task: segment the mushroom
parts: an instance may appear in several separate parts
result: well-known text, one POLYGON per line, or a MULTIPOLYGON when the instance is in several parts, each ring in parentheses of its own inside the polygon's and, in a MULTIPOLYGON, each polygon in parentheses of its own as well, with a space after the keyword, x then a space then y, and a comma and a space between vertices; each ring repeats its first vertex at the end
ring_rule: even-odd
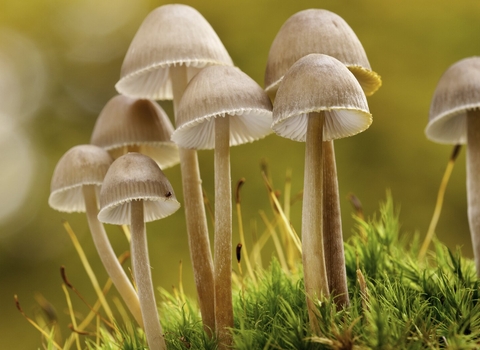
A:
MULTIPOLYGON (((129 48, 122 66, 121 78, 116 85, 117 91, 123 94, 136 97, 165 100, 173 99, 175 113, 188 81, 201 69, 210 65, 233 65, 232 61, 216 33, 199 12, 187 5, 170 4, 156 8, 147 16, 138 30, 129 48)), ((197 154, 194 150, 179 148, 184 199, 184 204, 190 253, 203 323, 207 332, 214 329, 214 292, 213 263, 210 247, 197 154)))
POLYGON ((121 95, 117 95, 109 100, 98 116, 92 133, 90 143, 106 149, 114 159, 128 152, 136 152, 144 154, 155 160, 161 169, 173 166, 179 163, 178 149, 170 139, 174 129, 164 110, 154 101, 146 99, 138 99, 121 95))
POLYGON ((343 63, 332 57, 321 54, 310 54, 298 60, 285 75, 279 87, 273 107, 273 131, 279 135, 293 140, 306 142, 304 184, 304 196, 302 212, 302 257, 304 269, 304 276, 310 322, 312 330, 318 334, 319 329, 316 317, 315 300, 329 296, 328 281, 325 265, 323 241, 323 217, 322 213, 323 199, 323 142, 335 139, 354 135, 367 129, 372 121, 365 95, 359 83, 343 63))
POLYGON ((180 205, 168 180, 156 163, 150 157, 137 153, 128 153, 115 160, 108 170, 100 191, 100 209, 98 218, 101 222, 120 225, 131 224, 131 244, 133 272, 138 292, 147 342, 150 349, 166 349, 165 341, 159 319, 152 281, 149 260, 145 223, 167 217, 179 209, 180 205))
MULTIPOLYGON (((265 84, 267 93, 274 99, 277 89, 288 70, 298 59, 312 53, 317 53, 329 55, 344 63, 356 77, 367 96, 373 94, 381 85, 381 80, 378 74, 372 71, 364 49, 358 38, 348 24, 338 15, 329 11, 321 9, 308 9, 297 13, 290 17, 283 25, 277 34, 270 49, 265 75, 265 84)), ((324 163, 324 204, 323 208, 324 240, 324 247, 329 289, 335 296, 335 302, 340 306, 347 306, 349 302, 346 273, 338 182, 333 141, 327 141, 323 143, 324 163)))
POLYGON ((280 83, 284 76, 292 65, 299 59, 311 53, 319 53, 331 56, 344 63, 355 76, 360 83, 367 96, 372 95, 381 85, 380 76, 372 70, 364 49, 355 33, 343 18, 332 12, 322 9, 308 9, 299 12, 290 17, 282 26, 276 36, 269 51, 267 68, 265 74, 265 89, 270 96, 274 97, 280 83))
POLYGON ((427 138, 435 142, 446 144, 467 144, 467 183, 468 213, 469 223, 477 274, 480 278, 480 182, 478 178, 480 171, 480 56, 461 59, 449 67, 439 80, 432 99, 429 115, 429 121, 425 131, 427 138))
POLYGON ((168 100, 175 99, 175 86, 178 73, 185 76, 187 82, 201 69, 210 65, 233 65, 232 61, 222 43, 211 26, 199 12, 190 6, 179 4, 167 4, 154 9, 144 20, 131 43, 124 60, 121 70, 121 78, 116 85, 116 89, 122 94, 139 98, 146 98, 156 100, 168 100))
POLYGON ((171 138, 179 147, 201 149, 215 149, 215 231, 214 250, 215 310, 216 329, 221 349, 230 346, 232 341, 228 327, 233 327, 233 314, 231 281, 232 259, 232 208, 230 162, 229 146, 232 146, 254 141, 271 133, 272 105, 267 95, 259 85, 236 67, 226 66, 210 66, 198 73, 189 83, 178 106, 177 113, 177 127, 171 138))
POLYGON ((117 258, 102 224, 97 220, 98 208, 98 194, 105 175, 113 160, 109 154, 103 149, 93 145, 78 145, 67 151, 58 162, 54 171, 51 183, 51 192, 49 198, 49 205, 56 210, 64 212, 86 212, 88 222, 94 243, 101 260, 109 276, 132 314, 141 327, 143 324, 138 296, 117 258))

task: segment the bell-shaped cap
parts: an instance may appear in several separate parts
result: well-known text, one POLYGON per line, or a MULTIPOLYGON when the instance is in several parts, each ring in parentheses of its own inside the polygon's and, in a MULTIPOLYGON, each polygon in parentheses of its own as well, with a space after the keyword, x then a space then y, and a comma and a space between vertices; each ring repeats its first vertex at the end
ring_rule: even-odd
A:
POLYGON ((135 200, 140 200, 144 201, 144 221, 148 222, 161 219, 172 214, 180 207, 180 203, 176 199, 173 189, 167 178, 157 164, 150 158, 142 154, 132 152, 122 156, 115 160, 108 170, 101 188, 100 195, 100 211, 98 215, 99 221, 106 223, 122 225, 123 224, 130 224, 130 203, 135 200))
POLYGON ((91 138, 91 143, 107 150, 115 159, 124 154, 126 149, 131 148, 154 159, 162 169, 170 167, 179 163, 179 156, 177 146, 170 140, 174 129, 168 117, 162 108, 154 101, 143 99, 136 99, 121 95, 118 95, 109 100, 99 115, 95 124, 91 138))
POLYGON ((57 163, 51 181, 51 191, 48 202, 52 208, 62 212, 86 212, 85 203, 82 188, 83 185, 95 185, 97 196, 106 173, 113 160, 107 151, 99 147, 92 145, 77 145, 66 152, 57 163))
POLYGON ((252 79, 238 68, 230 66, 212 66, 204 69, 195 76, 187 86, 179 105, 177 112, 177 127, 172 136, 172 140, 183 148, 206 149, 213 149, 215 145, 215 134, 214 119, 218 117, 230 117, 230 145, 232 146, 254 141, 271 133, 272 113, 272 105, 265 91, 252 79))
POLYGON ((323 136, 323 141, 327 141, 354 135, 367 129, 373 121, 369 110, 365 95, 359 83, 343 63, 332 57, 321 54, 311 54, 302 58, 295 63, 284 77, 277 93, 273 109, 273 120, 272 129, 279 135, 297 141, 305 141, 308 121, 308 115, 312 112, 324 112, 325 118, 323 136))
POLYGON ((188 67, 187 72, 188 80, 192 77, 202 68, 209 65, 233 65, 232 61, 221 41, 211 26, 199 12, 190 6, 179 4, 169 4, 154 9, 144 20, 131 43, 124 60, 121 70, 121 78, 116 85, 116 90, 122 94, 140 98, 147 98, 155 100, 167 100, 173 98, 171 82, 169 72, 169 67, 184 65, 188 67))
POLYGON ((467 141, 466 118, 468 110, 480 109, 480 57, 477 56, 463 59, 455 63, 446 70, 440 79, 435 90, 430 107, 429 118, 429 122, 425 131, 427 138, 438 143, 451 144, 465 144, 467 141))
POLYGON ((279 30, 270 48, 265 75, 265 89, 270 96, 274 96, 283 77, 291 66, 299 59, 311 53, 325 54, 334 57, 346 65, 357 78, 367 96, 372 95, 381 85, 381 77, 372 70, 363 46, 350 26, 338 15, 329 11, 321 9, 308 9, 299 12, 290 17, 279 30))

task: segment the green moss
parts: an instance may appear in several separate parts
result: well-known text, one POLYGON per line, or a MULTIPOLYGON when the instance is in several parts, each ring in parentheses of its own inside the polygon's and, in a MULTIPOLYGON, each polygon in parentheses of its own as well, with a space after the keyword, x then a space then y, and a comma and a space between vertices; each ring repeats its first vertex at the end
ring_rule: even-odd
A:
MULTIPOLYGON (((234 293, 235 326, 233 330, 235 349, 444 349, 476 349, 480 340, 480 310, 478 281, 475 275, 473 262, 462 257, 460 251, 452 252, 439 242, 434 241, 434 249, 422 263, 418 258, 418 240, 414 237, 401 235, 398 217, 391 198, 387 195, 387 200, 381 206, 378 215, 367 222, 357 218, 357 233, 345 244, 346 264, 351 305, 347 308, 338 310, 331 299, 318 302, 318 316, 322 334, 315 335, 310 332, 300 263, 295 273, 284 270, 274 257, 267 270, 257 271, 257 284, 247 278, 237 283, 234 293)), ((195 304, 177 293, 173 295, 161 289, 162 299, 160 309, 163 327, 169 349, 216 349, 215 342, 204 332, 199 314, 195 304)), ((146 349, 144 336, 140 329, 134 330, 119 325, 120 331, 114 334, 102 330, 99 338, 87 340, 87 349, 118 349, 131 350, 146 349)))

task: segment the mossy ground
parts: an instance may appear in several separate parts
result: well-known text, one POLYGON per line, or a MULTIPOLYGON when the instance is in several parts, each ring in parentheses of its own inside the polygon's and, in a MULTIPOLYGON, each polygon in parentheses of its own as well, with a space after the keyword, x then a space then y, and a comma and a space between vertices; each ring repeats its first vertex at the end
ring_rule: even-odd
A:
MULTIPOLYGON (((359 218, 356 232, 345 245, 347 275, 351 305, 344 309, 337 309, 333 299, 318 301, 318 315, 321 333, 315 335, 310 332, 300 264, 286 271, 274 257, 268 269, 256 271, 256 281, 236 275, 234 295, 235 326, 233 330, 235 349, 450 349, 477 349, 480 345, 480 318, 479 283, 475 275, 473 262, 462 257, 459 250, 452 252, 439 242, 434 242, 434 248, 423 262, 418 259, 418 241, 416 237, 401 235, 399 221, 391 199, 388 195, 386 201, 381 206, 378 215, 366 221, 359 218)), ((169 293, 161 289, 160 313, 168 349, 216 349, 215 342, 204 333, 196 304, 190 301, 180 292, 169 293)), ((95 321, 87 327, 89 335, 73 335, 62 345, 53 343, 52 329, 45 328, 45 348, 117 349, 130 350, 146 349, 146 343, 141 330, 133 328, 128 319, 118 320, 114 331, 95 321)))

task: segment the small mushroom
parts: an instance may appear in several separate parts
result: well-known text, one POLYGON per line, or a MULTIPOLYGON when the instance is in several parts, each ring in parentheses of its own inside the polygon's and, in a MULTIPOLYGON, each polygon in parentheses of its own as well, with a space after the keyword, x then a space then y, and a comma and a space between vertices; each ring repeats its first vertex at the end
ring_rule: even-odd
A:
POLYGON ((199 72, 188 84, 177 110, 177 128, 171 137, 180 147, 200 149, 215 149, 215 236, 214 247, 215 311, 216 329, 221 349, 230 346, 232 341, 229 328, 233 327, 233 314, 231 281, 232 259, 232 209, 230 163, 230 154, 229 147, 256 140, 271 133, 272 105, 267 95, 259 85, 236 67, 226 66, 210 66, 199 72))
POLYGON ((136 152, 144 154, 155 160, 162 170, 179 163, 178 149, 170 139, 174 129, 166 113, 155 101, 144 99, 138 99, 121 95, 117 95, 109 100, 98 116, 91 137, 91 143, 107 150, 114 159, 128 152, 136 152))
POLYGON ((313 330, 318 333, 319 329, 315 312, 315 299, 329 296, 328 281, 325 264, 323 241, 323 158, 323 141, 331 140, 354 135, 367 129, 372 121, 365 95, 354 75, 338 59, 322 54, 310 54, 297 61, 285 75, 278 89, 273 108, 273 130, 279 135, 293 140, 306 142, 304 184, 304 196, 302 214, 302 256, 310 322, 313 330))
POLYGON ((109 276, 129 309, 139 325, 143 326, 138 296, 117 258, 102 224, 97 220, 98 208, 98 194, 106 173, 113 160, 109 154, 103 149, 93 145, 78 145, 67 151, 57 163, 51 182, 51 193, 49 197, 49 205, 56 210, 64 212, 86 212, 88 222, 94 243, 101 260, 109 276))
POLYGON ((455 63, 447 69, 439 80, 432 99, 429 115, 429 122, 425 131, 427 138, 435 142, 446 144, 467 144, 467 183, 468 213, 469 223, 477 274, 480 278, 480 183, 479 179, 480 169, 480 56, 463 59, 455 63))
POLYGON ((155 162, 147 156, 137 153, 129 153, 116 159, 108 170, 100 191, 100 204, 101 208, 98 217, 101 222, 120 225, 131 224, 131 244, 133 273, 136 282, 147 342, 150 349, 166 349, 165 341, 159 319, 151 275, 146 234, 145 223, 163 218, 172 214, 180 207, 169 181, 155 162), (170 196, 166 196, 169 192, 170 196))
MULTIPOLYGON (((123 94, 135 97, 165 100, 173 99, 175 118, 178 104, 190 79, 204 67, 212 65, 233 65, 232 60, 214 30, 198 11, 189 6, 180 4, 170 4, 156 8, 147 16, 138 30, 128 50, 122 66, 121 77, 116 86, 117 91, 123 94)), ((190 253, 203 323, 207 332, 215 328, 214 310, 214 296, 213 263, 210 246, 197 152, 194 150, 179 148, 184 199, 184 205, 190 253)))

